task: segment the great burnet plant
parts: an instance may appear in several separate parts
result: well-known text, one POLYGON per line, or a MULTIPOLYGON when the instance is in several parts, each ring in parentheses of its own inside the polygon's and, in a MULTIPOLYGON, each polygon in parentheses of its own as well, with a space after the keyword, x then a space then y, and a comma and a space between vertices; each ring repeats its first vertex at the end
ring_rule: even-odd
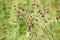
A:
POLYGON ((59 0, 55 1, 57 0, 0 0, 0 40, 59 40, 60 39, 60 35, 58 34, 60 34, 59 29, 60 31, 60 26, 59 28, 60 24, 60 5, 58 4, 60 4, 59 0))

